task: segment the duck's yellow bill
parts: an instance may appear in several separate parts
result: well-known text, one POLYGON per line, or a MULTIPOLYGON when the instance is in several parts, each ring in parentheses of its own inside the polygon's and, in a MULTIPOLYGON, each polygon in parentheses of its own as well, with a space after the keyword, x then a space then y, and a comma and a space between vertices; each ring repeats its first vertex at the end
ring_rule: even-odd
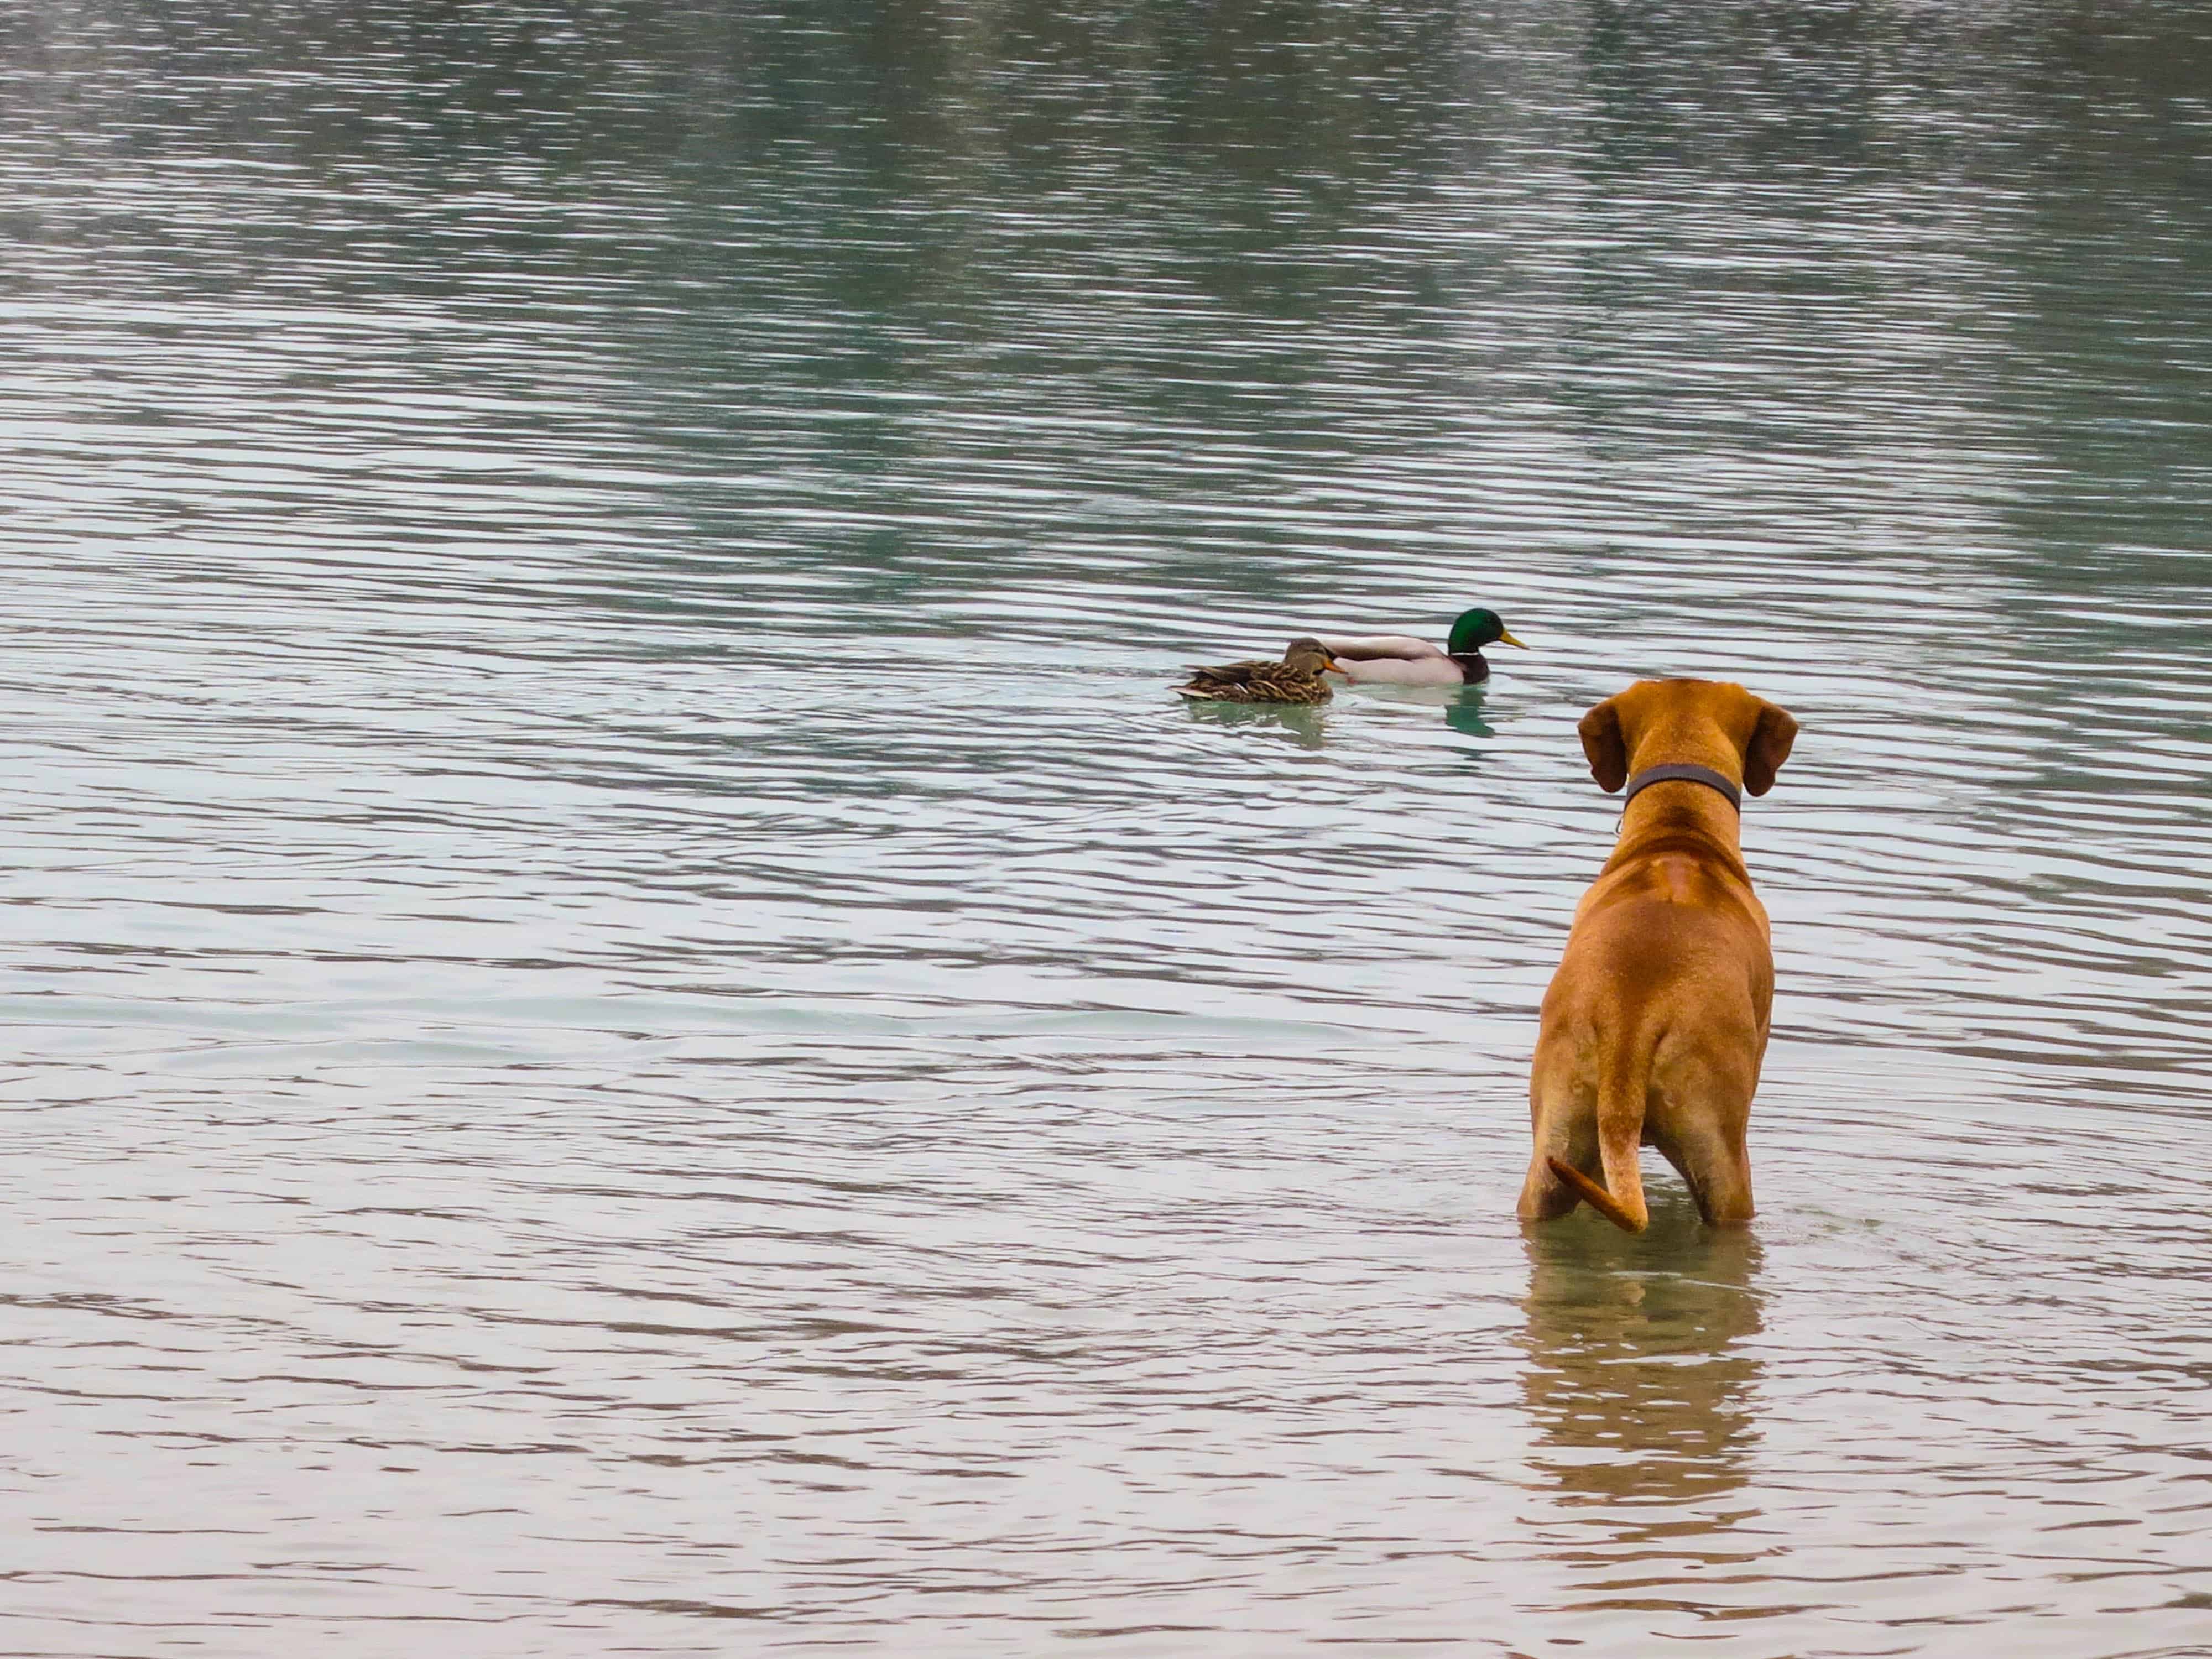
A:
POLYGON ((1500 642, 1521 648, 1530 648, 1507 631, 1501 629, 1499 639, 1500 642))

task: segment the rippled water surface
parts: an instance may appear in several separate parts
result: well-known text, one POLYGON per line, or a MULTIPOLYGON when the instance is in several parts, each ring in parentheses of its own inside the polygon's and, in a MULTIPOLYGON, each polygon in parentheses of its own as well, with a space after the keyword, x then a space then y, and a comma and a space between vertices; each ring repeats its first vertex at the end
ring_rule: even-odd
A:
POLYGON ((2212 1654, 2212 13, 2201 6, 999 3, 191 8, 60 0, 0 8, 0 747, 7 758, 0 1650, 42 1656, 1308 1653, 2147 1656, 2212 1654), (1515 1224, 1535 1002, 1613 824, 1572 733, 1589 702, 1655 672, 1740 678, 1802 720, 1798 753, 1746 831, 1778 939, 1777 1037, 1753 1129, 1762 1215, 1747 1237, 1707 1234, 1664 1170, 1651 1233, 1515 1224), (1346 692, 1318 713, 1224 714, 1168 694, 1184 664, 1273 650, 1302 628, 1443 628, 1484 602, 1528 641, 1479 693, 1346 692))

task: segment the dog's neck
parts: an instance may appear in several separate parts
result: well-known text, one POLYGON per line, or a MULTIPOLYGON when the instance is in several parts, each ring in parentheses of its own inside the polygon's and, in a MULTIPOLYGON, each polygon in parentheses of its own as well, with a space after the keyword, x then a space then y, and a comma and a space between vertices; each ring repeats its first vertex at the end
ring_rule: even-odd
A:
POLYGON ((1742 787, 1733 779, 1716 769, 1692 763, 1668 763, 1644 768, 1627 778, 1623 803, 1624 809, 1644 789, 1664 781, 1691 781, 1716 791, 1741 813, 1742 787))
MULTIPOLYGON (((1624 807, 1613 862, 1641 853, 1651 841, 1686 836, 1716 844, 1741 870, 1740 799, 1696 777, 1664 776, 1640 783, 1624 807)), ((1642 774, 1668 763, 1647 766, 1631 775, 1630 784, 1638 784, 1642 774)), ((1732 782, 1723 772, 1719 775, 1722 781, 1732 782)))

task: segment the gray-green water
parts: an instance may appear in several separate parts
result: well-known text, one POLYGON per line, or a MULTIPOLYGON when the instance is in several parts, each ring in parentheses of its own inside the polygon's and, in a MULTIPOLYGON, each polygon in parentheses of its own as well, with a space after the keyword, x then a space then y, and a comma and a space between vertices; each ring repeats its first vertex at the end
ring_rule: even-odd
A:
POLYGON ((841 5, 194 9, 60 2, 0 8, 0 752, 6 754, 0 1648, 19 1655, 1301 1654, 2171 1655, 2212 1653, 2212 15, 2198 5, 841 5), (1648 672, 1738 677, 1798 714, 1805 736, 1746 839, 1778 938, 1778 1035, 1753 1132, 1762 1217, 1748 1238, 1704 1235, 1668 1173, 1650 1236, 1515 1226, 1534 1003, 1613 825, 1571 730, 1588 703, 1648 672), (1297 628, 1442 625, 1484 601, 1534 647, 1462 703, 1353 691, 1312 718, 1207 719, 1168 695, 1183 663, 1275 648, 1297 628))

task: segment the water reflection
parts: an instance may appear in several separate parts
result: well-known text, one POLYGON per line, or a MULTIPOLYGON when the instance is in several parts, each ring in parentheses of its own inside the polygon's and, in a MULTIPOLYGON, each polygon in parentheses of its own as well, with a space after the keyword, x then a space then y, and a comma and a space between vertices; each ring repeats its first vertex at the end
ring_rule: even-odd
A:
POLYGON ((1444 709, 1443 717, 1447 726, 1463 735, 1486 738, 1496 737, 1496 731, 1484 720, 1481 694, 1477 690, 1460 693, 1444 709))
POLYGON ((1632 1238, 1582 1211, 1560 1224, 1529 1230, 1523 1239, 1530 1271, 1522 1397, 1544 1443, 1535 1466, 1557 1486, 1562 1504, 1613 1506, 1707 1499, 1744 1486, 1757 1437, 1753 1403, 1761 1364, 1742 1344, 1762 1328, 1755 1283, 1761 1247, 1751 1232, 1705 1229, 1686 1191, 1666 1187, 1646 1236, 1632 1238))
POLYGON ((1429 722, 1428 710, 1437 710, 1446 726, 1464 735, 1488 738, 1498 735, 1485 716, 1483 685, 1437 687, 1392 685, 1382 683, 1364 683, 1348 691, 1339 686, 1338 698, 1350 700, 1353 707, 1363 708, 1387 716, 1429 722))
MULTIPOLYGON (((1364 685, 1354 691, 1336 690, 1336 708, 1365 709, 1427 723, 1433 709, 1448 728, 1466 736, 1489 739, 1498 733, 1485 717, 1483 688, 1411 688, 1364 685)), ((1284 732, 1301 747, 1320 749, 1330 740, 1328 708, 1291 704, 1246 705, 1227 702, 1193 702, 1187 705, 1194 723, 1284 732)))
POLYGON ((1397 705, 1409 714, 1424 707, 1439 709, 1445 726, 1465 735, 1489 738, 1498 735, 1484 714, 1484 685, 1456 687, 1405 687, 1364 685, 1358 695, 1389 705, 1397 705))
POLYGON ((1328 741, 1327 717, 1320 709, 1306 705, 1243 705, 1225 702, 1208 703, 1192 702, 1188 708, 1194 724, 1249 729, 1261 735, 1284 734, 1300 747, 1320 750, 1328 741))

